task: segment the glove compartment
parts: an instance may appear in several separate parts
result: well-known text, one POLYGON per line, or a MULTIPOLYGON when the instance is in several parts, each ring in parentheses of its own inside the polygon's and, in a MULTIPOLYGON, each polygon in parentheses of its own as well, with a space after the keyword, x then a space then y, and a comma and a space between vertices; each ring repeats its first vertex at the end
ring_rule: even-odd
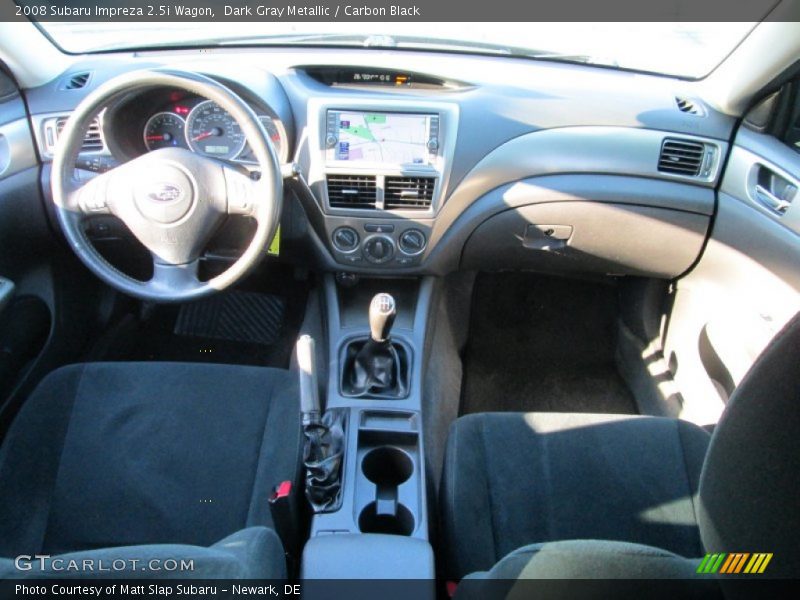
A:
POLYGON ((567 201, 525 205, 504 211, 489 218, 475 229, 464 246, 461 262, 462 269, 487 270, 530 270, 548 272, 576 272, 673 278, 687 271, 700 255, 710 221, 709 215, 656 207, 589 201, 567 201))

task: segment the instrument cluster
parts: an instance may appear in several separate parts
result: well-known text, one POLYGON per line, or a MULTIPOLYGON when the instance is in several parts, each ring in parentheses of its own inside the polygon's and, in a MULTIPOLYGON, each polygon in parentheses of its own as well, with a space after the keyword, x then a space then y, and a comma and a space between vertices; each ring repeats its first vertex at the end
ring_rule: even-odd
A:
MULTIPOLYGON (((224 160, 230 160, 242 162, 254 162, 254 158, 240 126, 230 113, 211 100, 178 92, 170 92, 166 102, 161 103, 146 119, 141 134, 144 146, 147 151, 152 151, 167 147, 182 147, 203 155, 224 160)), ((288 158, 288 150, 285 130, 279 120, 253 107, 274 146, 280 162, 286 162, 288 158)))

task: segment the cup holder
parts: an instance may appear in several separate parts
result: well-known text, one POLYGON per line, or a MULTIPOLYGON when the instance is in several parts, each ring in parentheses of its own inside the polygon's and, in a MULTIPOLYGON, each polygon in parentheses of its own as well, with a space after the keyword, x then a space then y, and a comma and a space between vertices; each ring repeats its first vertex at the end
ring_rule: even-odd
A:
POLYGON ((409 536, 413 533, 415 522, 412 514, 403 504, 397 504, 395 514, 377 514, 377 502, 371 502, 362 511, 359 518, 359 528, 362 533, 374 533, 409 536))
POLYGON ((372 450, 365 455, 362 464, 362 471, 368 480, 380 487, 391 486, 398 486, 410 478, 413 472, 413 463, 410 457, 400 449, 389 446, 384 446, 372 450))

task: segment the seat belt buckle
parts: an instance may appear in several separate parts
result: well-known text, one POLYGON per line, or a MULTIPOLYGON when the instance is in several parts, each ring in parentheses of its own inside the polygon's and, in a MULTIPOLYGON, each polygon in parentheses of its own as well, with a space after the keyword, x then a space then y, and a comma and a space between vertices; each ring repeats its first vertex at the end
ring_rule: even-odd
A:
POLYGON ((269 500, 271 504, 275 505, 274 504, 281 501, 282 499, 287 498, 291 495, 292 491, 292 482, 287 480, 282 482, 276 486, 269 500))
POLYGON ((276 531, 283 544, 286 553, 291 557, 296 557, 299 543, 299 524, 293 482, 286 480, 275 486, 269 498, 269 503, 273 522, 276 531))

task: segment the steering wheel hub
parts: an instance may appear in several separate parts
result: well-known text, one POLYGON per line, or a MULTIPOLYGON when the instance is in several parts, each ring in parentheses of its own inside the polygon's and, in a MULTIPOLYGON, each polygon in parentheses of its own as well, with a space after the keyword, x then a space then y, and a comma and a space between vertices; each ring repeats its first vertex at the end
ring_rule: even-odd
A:
POLYGON ((157 223, 166 224, 174 223, 184 217, 191 209, 194 201, 195 191, 190 177, 179 168, 165 165, 159 168, 158 172, 149 174, 149 176, 136 186, 134 194, 135 203, 142 215, 149 220, 157 223))

